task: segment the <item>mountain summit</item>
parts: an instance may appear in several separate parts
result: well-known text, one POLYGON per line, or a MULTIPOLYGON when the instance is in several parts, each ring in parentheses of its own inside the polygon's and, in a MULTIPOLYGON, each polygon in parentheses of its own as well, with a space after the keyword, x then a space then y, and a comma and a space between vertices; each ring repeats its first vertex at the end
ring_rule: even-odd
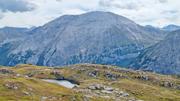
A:
POLYGON ((127 66, 128 63, 138 55, 141 50, 158 42, 163 38, 160 35, 159 31, 150 31, 145 27, 141 26, 130 20, 124 17, 108 12, 101 12, 90 12, 85 14, 77 15, 65 15, 52 21, 48 23, 43 26, 35 28, 27 32, 28 38, 27 36, 22 40, 15 41, 6 43, 3 43, 0 47, 1 54, 0 59, 5 61, 0 61, 1 65, 15 65, 21 63, 28 63, 40 65, 53 66, 66 65, 70 64, 83 63, 93 63, 106 64, 127 66))

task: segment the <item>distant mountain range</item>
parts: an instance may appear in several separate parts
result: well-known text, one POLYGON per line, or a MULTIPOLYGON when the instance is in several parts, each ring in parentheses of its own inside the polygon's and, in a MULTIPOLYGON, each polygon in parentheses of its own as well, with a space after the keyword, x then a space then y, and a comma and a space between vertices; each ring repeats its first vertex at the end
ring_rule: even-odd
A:
MULTIPOLYGON (((0 29, 0 36, 3 36, 0 40, 0 64, 2 65, 13 66, 17 64, 23 63, 27 63, 39 65, 52 66, 60 66, 72 64, 83 63, 92 63, 101 64, 116 65, 120 66, 129 67, 133 61, 139 59, 139 53, 141 57, 141 54, 146 50, 150 48, 148 47, 153 47, 162 42, 166 36, 170 31, 160 29, 149 26, 142 26, 137 24, 131 20, 122 16, 117 15, 109 12, 101 12, 97 11, 79 15, 65 15, 50 22, 42 26, 36 28, 30 29, 8 28, 9 31, 3 31, 7 28, 0 29)), ((141 67, 141 65, 137 65, 135 69, 141 67)), ((156 67, 162 69, 167 67, 156 67)), ((152 70, 152 71, 160 72, 156 70, 152 70)), ((173 66, 169 68, 174 68, 173 66)), ((174 73, 173 71, 169 73, 174 73)))
POLYGON ((17 38, 24 37, 26 32, 29 30, 25 28, 21 28, 9 27, 3 27, 5 28, 1 28, 0 31, 0 43, 3 42, 10 41, 12 38, 12 40, 17 38))
POLYGON ((171 24, 171 25, 166 26, 162 28, 162 30, 171 32, 172 31, 180 30, 180 26, 171 24))
POLYGON ((160 73, 169 74, 180 74, 180 44, 179 46, 180 40, 180 30, 176 30, 178 31, 171 32, 165 39, 161 41, 157 44, 144 50, 138 57, 134 62, 133 60, 133 65, 131 67, 135 69, 140 69, 144 70, 153 71, 160 73))

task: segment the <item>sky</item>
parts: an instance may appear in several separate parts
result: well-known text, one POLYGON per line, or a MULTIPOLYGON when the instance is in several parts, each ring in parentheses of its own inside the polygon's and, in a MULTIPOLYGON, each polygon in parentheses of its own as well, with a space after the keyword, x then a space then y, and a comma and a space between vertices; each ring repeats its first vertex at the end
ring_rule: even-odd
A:
POLYGON ((4 26, 15 27, 26 27, 41 26, 46 23, 53 20, 54 19, 63 15, 71 14, 75 15, 93 11, 106 11, 115 13, 128 18, 132 20, 141 25, 152 25, 158 27, 160 27, 165 26, 169 24, 173 24, 180 25, 180 0, 0 0, 0 27, 6 27, 4 26))

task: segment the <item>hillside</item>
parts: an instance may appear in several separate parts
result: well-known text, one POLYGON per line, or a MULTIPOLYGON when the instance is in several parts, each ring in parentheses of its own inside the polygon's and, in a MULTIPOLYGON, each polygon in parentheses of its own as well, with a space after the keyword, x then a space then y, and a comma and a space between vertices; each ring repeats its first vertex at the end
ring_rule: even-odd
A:
POLYGON ((101 65, 87 64, 78 64, 80 65, 75 65, 57 68, 44 67, 29 65, 18 65, 14 67, 0 67, 0 101, 16 101, 18 100, 23 101, 82 101, 180 101, 180 78, 174 76, 162 75, 157 74, 153 73, 139 71, 135 71, 112 66, 101 65), (50 83, 43 81, 48 79, 55 80, 66 80, 73 83, 77 85, 72 89, 64 87, 54 83, 50 83))

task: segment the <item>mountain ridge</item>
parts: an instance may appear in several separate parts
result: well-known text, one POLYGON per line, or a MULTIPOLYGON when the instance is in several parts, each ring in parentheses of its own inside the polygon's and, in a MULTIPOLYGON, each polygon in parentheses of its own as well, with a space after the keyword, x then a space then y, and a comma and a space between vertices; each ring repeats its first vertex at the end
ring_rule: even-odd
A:
POLYGON ((176 30, 167 35, 166 38, 155 45, 151 47, 150 47, 142 52, 138 58, 131 64, 134 64, 130 67, 137 67, 134 69, 144 69, 159 72, 157 73, 172 74, 179 74, 180 72, 180 70, 179 65, 180 67, 179 60, 180 62, 179 57, 180 57, 179 54, 180 48, 177 44, 180 40, 180 30, 176 30))
POLYGON ((180 26, 172 24, 165 26, 161 29, 163 30, 168 31, 170 32, 175 31, 180 29, 180 26))
POLYGON ((162 38, 158 35, 145 30, 145 28, 126 18, 112 13, 106 12, 91 12, 86 14, 78 15, 66 15, 56 19, 48 23, 43 26, 35 28, 31 31, 28 32, 28 37, 23 39, 17 47, 9 52, 7 57, 8 59, 7 63, 2 65, 15 65, 18 63, 30 63, 40 65, 54 66, 61 65, 65 65, 79 63, 92 63, 107 64, 118 65, 122 64, 123 66, 123 61, 130 61, 129 59, 130 57, 134 58, 138 53, 142 49, 151 45, 158 42, 162 38))

